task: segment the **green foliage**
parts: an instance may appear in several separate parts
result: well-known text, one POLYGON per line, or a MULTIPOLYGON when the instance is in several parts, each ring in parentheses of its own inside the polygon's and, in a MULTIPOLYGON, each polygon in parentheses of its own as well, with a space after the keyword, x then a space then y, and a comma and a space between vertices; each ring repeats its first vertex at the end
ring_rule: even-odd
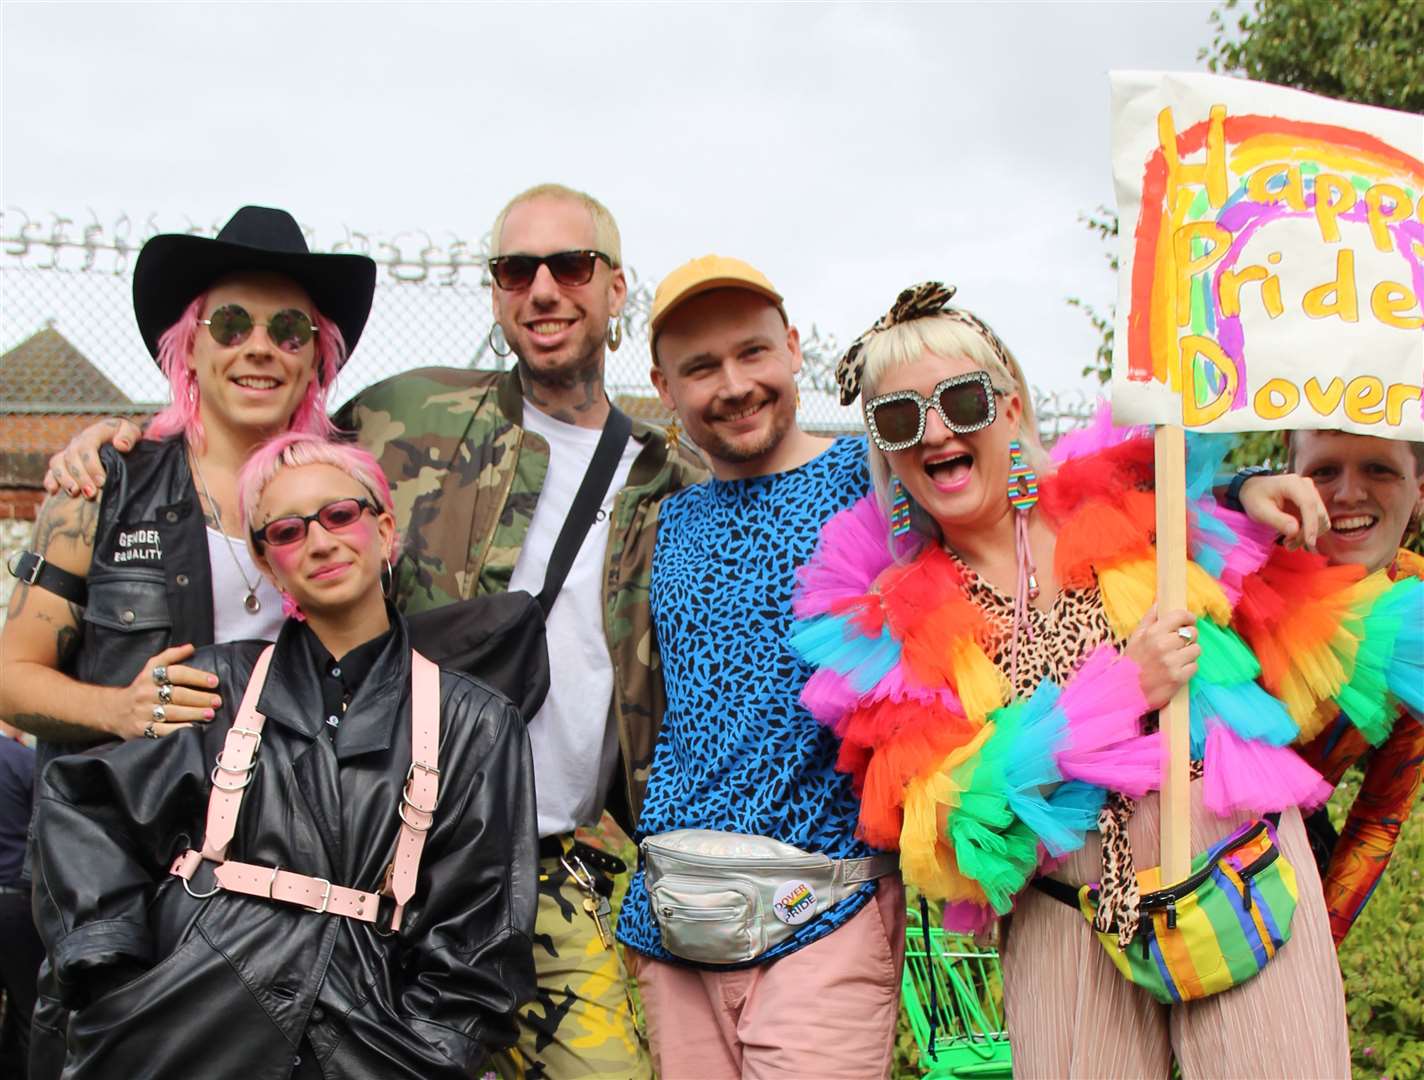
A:
POLYGON ((1197 54, 1211 71, 1242 75, 1249 79, 1280 84, 1336 98, 1411 112, 1424 112, 1424 4, 1407 0, 1350 0, 1346 3, 1322 3, 1317 0, 1256 0, 1252 3, 1229 0, 1209 15, 1214 31, 1212 43, 1197 54))
MULTIPOLYGON (((1401 1080, 1424 1077, 1424 978, 1424 849, 1424 814, 1417 809, 1405 822, 1392 861, 1351 932, 1342 943, 1339 957, 1345 988, 1355 1077, 1401 1080)), ((1340 825, 1359 788, 1360 775, 1357 771, 1346 776, 1331 803, 1331 817, 1340 825)))
MULTIPOLYGON (((1070 306, 1078 308, 1087 316, 1101 340, 1093 361, 1080 371, 1083 376, 1096 375, 1100 383, 1105 384, 1111 380, 1111 365, 1114 342, 1115 305, 1110 305, 1105 313, 1078 297, 1071 297, 1066 301, 1070 306)), ((1118 242, 1119 223, 1117 214, 1107 206, 1100 205, 1094 213, 1078 216, 1089 230, 1095 232, 1107 247, 1104 258, 1114 275, 1119 269, 1118 242)))

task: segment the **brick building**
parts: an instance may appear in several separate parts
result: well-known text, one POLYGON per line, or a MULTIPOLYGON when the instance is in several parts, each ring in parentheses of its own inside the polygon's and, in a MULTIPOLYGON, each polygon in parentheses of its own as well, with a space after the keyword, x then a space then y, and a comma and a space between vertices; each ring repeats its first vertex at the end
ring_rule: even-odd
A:
POLYGON ((0 356, 0 520, 13 519, 32 521, 43 498, 42 483, 47 458, 76 432, 100 418, 116 415, 132 417, 141 423, 156 407, 135 404, 50 324, 0 356))

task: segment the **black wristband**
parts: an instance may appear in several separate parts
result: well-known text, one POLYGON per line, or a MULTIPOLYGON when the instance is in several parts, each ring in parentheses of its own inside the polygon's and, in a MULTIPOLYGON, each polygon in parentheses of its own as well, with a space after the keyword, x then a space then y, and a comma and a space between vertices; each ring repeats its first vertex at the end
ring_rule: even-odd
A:
POLYGON ((1275 475, 1275 470, 1268 466, 1257 465, 1247 467, 1238 471, 1232 479, 1226 491, 1223 503, 1226 508, 1238 512, 1245 512, 1240 499, 1241 490, 1245 482, 1253 477, 1265 475, 1275 475))

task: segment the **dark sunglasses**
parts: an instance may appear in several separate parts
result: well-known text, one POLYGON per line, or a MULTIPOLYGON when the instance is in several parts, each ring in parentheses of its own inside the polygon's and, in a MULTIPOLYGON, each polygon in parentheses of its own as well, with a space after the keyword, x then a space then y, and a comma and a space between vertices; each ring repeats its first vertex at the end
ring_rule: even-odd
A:
POLYGON ((593 250, 577 250, 557 253, 545 256, 523 255, 499 256, 488 260, 488 268, 496 286, 507 291, 522 290, 532 285, 540 267, 547 266, 554 280, 561 285, 571 287, 585 285, 592 279, 597 262, 600 258, 612 269, 614 265, 609 255, 593 250))
POLYGON ((259 529, 251 530, 251 538, 260 551, 262 545, 285 546, 297 543, 305 539, 311 522, 317 521, 329 532, 345 529, 355 524, 365 510, 369 510, 373 515, 379 512, 376 506, 367 498, 344 498, 326 504, 313 514, 302 516, 293 515, 274 519, 259 529))
POLYGON ((928 409, 933 407, 948 430, 956 434, 969 434, 992 424, 996 417, 995 389, 987 372, 980 370, 947 378, 936 385, 928 399, 913 390, 892 391, 865 401, 864 411, 870 436, 877 447, 886 453, 904 450, 917 445, 924 436, 928 409))
MULTIPOLYGON (((296 353, 309 343, 318 330, 308 315, 298 309, 284 309, 273 314, 266 324, 267 335, 275 346, 285 352, 296 353)), ((200 325, 207 326, 212 337, 220 346, 231 347, 242 344, 249 338, 254 327, 253 317, 246 309, 235 303, 217 308, 208 319, 199 320, 200 325)))

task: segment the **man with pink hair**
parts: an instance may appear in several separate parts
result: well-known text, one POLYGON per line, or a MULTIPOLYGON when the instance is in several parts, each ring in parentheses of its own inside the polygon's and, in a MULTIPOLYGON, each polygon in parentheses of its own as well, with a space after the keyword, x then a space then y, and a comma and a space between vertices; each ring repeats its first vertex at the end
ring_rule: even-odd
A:
MULTIPOLYGON (((287 211, 251 206, 240 209, 214 239, 186 234, 156 236, 144 245, 134 269, 134 307, 142 337, 170 382, 172 401, 149 423, 144 439, 125 454, 107 445, 99 453, 107 478, 98 501, 59 492, 44 503, 32 545, 11 568, 19 579, 0 640, 0 717, 38 737, 37 774, 53 758, 117 740, 160 737, 212 718, 231 688, 218 686, 213 676, 182 664, 198 646, 232 640, 274 638, 283 618, 281 600, 248 555, 237 509, 237 472, 256 446, 284 429, 329 434, 325 393, 363 330, 374 292, 375 264, 365 256, 312 254, 296 221, 287 211)), ((63 1013, 42 981, 31 1051, 33 1077, 57 1076, 63 1053, 63 1013)))

